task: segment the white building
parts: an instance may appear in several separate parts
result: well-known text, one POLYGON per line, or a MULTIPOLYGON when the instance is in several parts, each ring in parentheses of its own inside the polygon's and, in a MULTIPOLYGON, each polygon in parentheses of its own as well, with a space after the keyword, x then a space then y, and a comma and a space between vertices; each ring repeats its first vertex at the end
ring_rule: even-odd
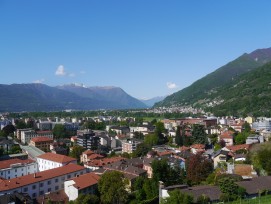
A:
POLYGON ((80 175, 77 177, 75 177, 72 179, 64 182, 64 190, 69 199, 69 201, 73 201, 77 199, 79 194, 95 194, 95 191, 96 193, 98 187, 97 184, 100 177, 94 173, 88 173, 86 174, 80 175))
POLYGON ((38 164, 34 161, 29 159, 23 160, 15 158, 13 159, 0 161, 0 177, 7 179, 10 179, 26 175, 38 172, 38 164))
POLYGON ((47 137, 53 139, 53 135, 52 131, 37 131, 37 132, 33 130, 28 130, 24 131, 21 131, 21 142, 24 144, 28 144, 32 138, 39 137, 47 137))
POLYGON ((64 181, 75 177, 87 173, 87 169, 81 166, 74 164, 68 164, 68 165, 51 170, 36 173, 7 180, 2 180, 0 183, 0 195, 11 194, 16 192, 21 193, 26 193, 33 199, 43 195, 47 193, 58 191, 64 189, 64 181))
POLYGON ((61 167, 71 163, 76 164, 77 164, 77 160, 74 158, 63 155, 51 153, 46 153, 37 157, 38 167, 39 171, 43 171, 56 168, 59 167, 61 167))

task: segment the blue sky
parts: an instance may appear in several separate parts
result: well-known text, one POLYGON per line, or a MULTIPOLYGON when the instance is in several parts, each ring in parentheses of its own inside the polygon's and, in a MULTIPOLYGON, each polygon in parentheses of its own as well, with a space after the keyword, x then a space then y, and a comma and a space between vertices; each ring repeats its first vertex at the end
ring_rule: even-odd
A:
POLYGON ((195 81, 246 52, 251 52, 256 49, 271 47, 271 28, 269 24, 271 17, 271 1, 267 0, 256 1, 244 0, 208 0, 204 1, 198 0, 99 0, 94 1, 85 0, 0 0, 0 56, 1 84, 41 82, 50 86, 72 83, 82 83, 88 86, 117 86, 122 88, 131 95, 138 98, 147 98, 170 94, 188 86, 195 81))

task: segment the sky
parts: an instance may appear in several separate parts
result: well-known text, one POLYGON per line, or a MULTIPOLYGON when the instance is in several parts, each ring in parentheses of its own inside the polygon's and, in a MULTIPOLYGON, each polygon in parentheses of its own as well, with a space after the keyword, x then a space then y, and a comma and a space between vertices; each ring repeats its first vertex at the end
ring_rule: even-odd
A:
POLYGON ((211 0, 73 0, 0 0, 0 84, 27 83, 42 83, 50 86, 54 86, 72 83, 79 83, 88 86, 115 86, 120 87, 129 94, 139 99, 169 95, 188 86, 194 82, 245 53, 250 53, 256 49, 271 47, 271 28, 270 24, 271 16, 271 0, 223 0, 219 1, 211 0))

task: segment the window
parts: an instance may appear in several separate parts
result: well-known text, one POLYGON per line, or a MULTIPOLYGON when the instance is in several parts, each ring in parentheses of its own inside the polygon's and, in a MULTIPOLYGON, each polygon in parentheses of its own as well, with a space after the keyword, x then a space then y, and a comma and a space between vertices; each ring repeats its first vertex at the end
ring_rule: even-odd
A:
POLYGON ((47 183, 49 186, 51 183, 50 179, 47 183))
POLYGON ((69 178, 67 179, 71 178, 71 175, 66 176, 69 178))
POLYGON ((36 193, 33 193, 32 196, 34 199, 36 197, 36 193))
POLYGON ((56 184, 58 182, 58 178, 56 178, 55 180, 56 184))
POLYGON ((36 189, 36 185, 34 185, 33 184, 32 189, 36 189))
POLYGON ((39 186, 42 187, 43 187, 43 183, 40 183, 39 186))
POLYGON ((48 188, 48 192, 51 192, 51 188, 48 188))
POLYGON ((60 188, 58 186, 55 186, 55 191, 56 191, 60 188))
POLYGON ((44 191, 40 191, 40 193, 38 194, 43 195, 44 193, 44 191))
POLYGON ((27 192, 28 191, 28 187, 25 187, 23 190, 23 192, 27 192))

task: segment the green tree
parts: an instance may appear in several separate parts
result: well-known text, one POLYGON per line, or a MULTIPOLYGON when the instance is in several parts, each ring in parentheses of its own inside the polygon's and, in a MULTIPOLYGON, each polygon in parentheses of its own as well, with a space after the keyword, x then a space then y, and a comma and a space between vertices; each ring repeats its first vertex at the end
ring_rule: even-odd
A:
POLYGON ((22 150, 19 145, 13 145, 10 150, 9 153, 11 154, 15 154, 23 152, 22 151, 22 150))
POLYGON ((128 193, 126 189, 128 183, 123 174, 117 171, 109 171, 111 172, 106 172, 103 174, 98 182, 98 187, 101 197, 100 196, 102 203, 115 204, 124 203, 127 201, 128 197, 128 193))
POLYGON ((70 151, 70 156, 77 159, 78 162, 80 159, 80 155, 83 153, 84 149, 84 148, 78 145, 74 145, 71 152, 70 151))
POLYGON ((27 128, 27 124, 22 120, 16 120, 15 123, 17 129, 22 129, 27 128))
POLYGON ((271 147, 267 145, 266 146, 262 146, 256 153, 256 154, 253 159, 253 162, 257 168, 263 169, 267 174, 267 175, 271 175, 271 159, 270 161, 271 155, 271 147))
POLYGON ((15 130, 16 130, 14 126, 12 125, 8 125, 6 126, 1 130, 4 132, 5 136, 7 136, 11 134, 12 132, 13 134, 15 130))
POLYGON ((209 204, 210 203, 210 199, 207 195, 203 194, 197 198, 197 202, 195 203, 200 204, 209 204))
POLYGON ((192 136, 191 136, 193 143, 202 144, 207 144, 207 135, 205 131, 205 127, 203 125, 195 124, 192 127, 192 136))
POLYGON ((222 200, 225 201, 228 199, 229 200, 236 200, 237 198, 241 198, 243 197, 245 193, 245 189, 241 187, 240 187, 236 184, 234 180, 228 177, 224 177, 226 178, 223 178, 218 181, 219 185, 219 187, 221 191, 224 195, 222 200))
POLYGON ((145 143, 142 143, 138 145, 137 146, 136 150, 132 153, 132 157, 135 157, 133 158, 138 157, 144 156, 151 150, 151 146, 145 143))
POLYGON ((193 202, 193 197, 191 195, 187 194, 181 192, 180 190, 176 189, 177 190, 169 191, 169 195, 171 195, 167 198, 163 199, 161 203, 164 204, 192 204, 193 202))
POLYGON ((157 122, 155 125, 155 133, 154 133, 158 138, 158 144, 165 144, 163 143, 167 142, 167 138, 165 137, 163 133, 167 132, 166 131, 163 123, 161 122, 157 122))
POLYGON ((245 144, 246 142, 247 137, 251 134, 248 132, 244 132, 246 131, 239 133, 236 135, 234 141, 235 139, 235 144, 245 144))
POLYGON ((99 204, 99 197, 95 195, 91 194, 79 194, 78 198, 72 203, 77 204, 99 204))
POLYGON ((61 138, 65 138, 66 134, 65 126, 61 124, 56 124, 53 129, 53 133, 54 137, 58 139, 61 138))
POLYGON ((175 139, 175 143, 179 146, 183 146, 184 145, 183 142, 183 136, 181 134, 181 130, 180 126, 177 126, 176 135, 175 139))
POLYGON ((159 141, 159 139, 157 135, 155 134, 149 134, 147 135, 146 135, 144 139, 144 143, 148 145, 149 146, 157 145, 159 141))

